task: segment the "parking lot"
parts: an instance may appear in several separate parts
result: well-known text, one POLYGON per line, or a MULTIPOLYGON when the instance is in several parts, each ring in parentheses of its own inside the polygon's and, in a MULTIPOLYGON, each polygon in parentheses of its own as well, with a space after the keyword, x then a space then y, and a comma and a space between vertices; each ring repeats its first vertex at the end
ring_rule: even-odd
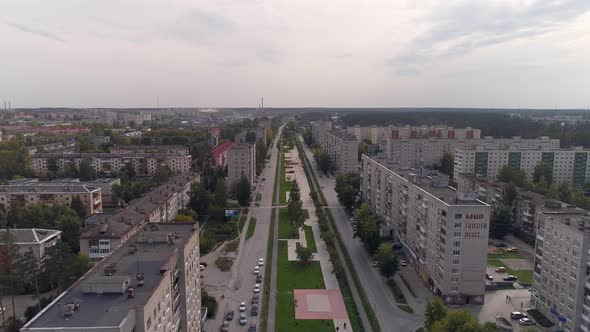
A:
POLYGON ((521 326, 518 321, 510 318, 510 313, 514 311, 519 311, 524 312, 528 309, 530 309, 530 293, 528 289, 506 289, 487 292, 485 298, 485 303, 481 306, 469 306, 465 308, 478 317, 479 321, 484 322, 488 321, 492 322, 496 322, 496 316, 499 314, 506 318, 512 325, 515 332, 525 328, 533 327, 535 326, 521 326))

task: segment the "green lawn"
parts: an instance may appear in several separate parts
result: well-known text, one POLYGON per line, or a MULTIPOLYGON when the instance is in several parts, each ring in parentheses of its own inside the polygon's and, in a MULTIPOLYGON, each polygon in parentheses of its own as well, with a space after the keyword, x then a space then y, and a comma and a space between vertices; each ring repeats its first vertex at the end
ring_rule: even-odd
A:
POLYGON ((515 271, 510 268, 500 260, 498 259, 492 259, 488 258, 487 264, 488 266, 501 267, 505 267, 506 269, 506 274, 510 274, 514 275, 518 277, 518 281, 524 283, 532 283, 533 279, 533 271, 531 270, 521 270, 515 271))
POLYGON ((282 207, 284 208, 279 208, 279 222, 278 239, 292 239, 299 238, 298 234, 295 230, 295 228, 290 219, 288 215, 288 211, 286 207, 282 207))
POLYGON ((518 252, 509 252, 505 250, 501 250, 501 253, 495 254, 488 253, 488 259, 500 259, 504 258, 515 259, 520 259, 524 257, 518 252))
POLYGON ((257 193, 256 196, 256 200, 254 201, 258 203, 260 202, 262 198, 262 194, 261 193, 257 193))
POLYGON ((306 237, 306 245, 309 250, 313 253, 317 253, 317 248, 313 234, 313 231, 311 226, 304 226, 304 229, 306 237))
POLYGON ((280 332, 313 331, 335 331, 334 326, 331 320, 295 320, 294 315, 294 304, 293 289, 324 289, 325 287, 319 262, 315 261, 307 266, 303 266, 296 262, 291 262, 287 260, 287 243, 281 240, 278 244, 277 281, 276 330, 280 332))
POLYGON ((256 218, 252 217, 251 217, 247 230, 246 235, 246 239, 248 239, 252 237, 254 235, 256 223, 256 218))
POLYGON ((270 278, 272 266, 273 246, 274 242, 273 240, 275 223, 274 221, 276 208, 273 208, 271 214, 269 235, 267 241, 267 251, 265 261, 268 263, 264 265, 264 280, 268 281, 263 283, 262 302, 262 306, 260 311, 260 315, 259 326, 261 332, 266 332, 267 330, 268 309, 269 305, 270 291, 270 278))

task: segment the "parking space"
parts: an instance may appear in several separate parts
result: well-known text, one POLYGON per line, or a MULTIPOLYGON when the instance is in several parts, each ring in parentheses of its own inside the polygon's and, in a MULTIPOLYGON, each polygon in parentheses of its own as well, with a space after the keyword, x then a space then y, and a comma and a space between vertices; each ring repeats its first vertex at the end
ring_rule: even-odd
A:
POLYGON ((484 306, 469 306, 465 308, 478 317, 478 320, 482 322, 496 322, 496 315, 502 315, 511 324, 514 331, 518 331, 532 326, 523 326, 515 319, 511 319, 510 314, 515 311, 524 312, 531 307, 530 297, 530 293, 528 289, 507 289, 488 292, 486 293, 484 306))

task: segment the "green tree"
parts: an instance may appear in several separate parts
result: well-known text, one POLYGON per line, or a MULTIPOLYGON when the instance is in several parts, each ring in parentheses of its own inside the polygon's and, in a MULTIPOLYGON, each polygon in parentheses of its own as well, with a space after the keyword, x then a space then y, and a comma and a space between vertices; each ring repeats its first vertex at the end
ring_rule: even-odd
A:
POLYGON ((313 138, 312 133, 310 128, 305 128, 303 131, 303 139, 305 143, 308 147, 311 147, 313 144, 313 138))
POLYGON ((567 182, 563 182, 561 183, 560 183, 557 189, 559 200, 564 202, 567 203, 572 203, 573 201, 573 196, 571 188, 570 190, 570 186, 567 182))
POLYGON ((354 233, 355 237, 359 237, 365 246, 369 251, 371 253, 375 252, 380 243, 379 222, 378 218, 374 215, 366 203, 363 203, 355 212, 354 218, 357 220, 357 226, 354 233))
POLYGON ((327 174, 331 167, 331 162, 330 158, 327 153, 323 148, 315 148, 313 152, 314 159, 316 163, 319 168, 323 173, 327 174))
POLYGON ((170 178, 173 174, 173 173, 169 167, 165 166, 161 166, 157 167, 156 171, 153 177, 157 184, 160 184, 164 182, 170 178))
POLYGON ((238 180, 236 187, 236 195, 238 202, 241 206, 245 206, 249 205, 251 198, 251 188, 250 183, 245 175, 241 175, 243 176, 238 180))
POLYGON ((42 261, 42 268, 45 272, 50 285, 52 294, 53 294, 56 289, 58 293, 67 287, 69 277, 67 273, 68 269, 67 262, 73 255, 70 246, 61 242, 57 242, 56 244, 47 248, 44 253, 42 261))
POLYGON ((253 132, 247 132, 245 135, 245 141, 249 143, 253 143, 256 142, 256 134, 253 132))
POLYGON ((289 218, 294 226, 294 232, 298 232, 299 229, 304 226, 305 217, 303 213, 301 197, 300 190, 297 181, 293 180, 291 183, 291 188, 288 202, 287 207, 289 218))
POLYGON ((86 218, 87 214, 85 205, 84 205, 81 200, 78 196, 74 196, 76 197, 73 197, 70 204, 70 208, 76 212, 80 219, 82 219, 86 218))
POLYGON ((351 212, 357 199, 360 192, 360 174, 355 172, 338 175, 336 176, 335 189, 338 198, 340 202, 349 213, 351 212))
POLYGON ((542 180, 540 178, 544 178, 547 184, 551 184, 552 182, 551 170, 549 166, 543 161, 542 160, 535 166, 533 174, 533 183, 537 183, 542 180))
POLYGON ((204 187, 201 183, 192 184, 189 202, 189 206, 200 215, 206 214, 207 209, 212 202, 212 198, 210 193, 204 187))
MULTIPOLYGON (((10 289, 15 290, 19 279, 18 263, 21 258, 19 250, 14 241, 14 238, 11 232, 7 230, 7 231, 0 233, 0 297, 3 293, 2 289, 10 289)), ((11 291, 12 312, 12 316, 15 320, 17 318, 15 308, 15 291, 11 291)), ((4 313, 3 318, 6 319, 6 313, 4 313)), ((4 300, 1 297, 0 300, 4 300)))
POLYGON ((41 311, 40 297, 39 284, 38 280, 40 275, 41 275, 40 262, 37 258, 32 251, 26 251, 18 262, 17 266, 18 266, 19 273, 20 278, 25 282, 30 284, 34 286, 36 298, 38 299, 38 310, 41 311))
POLYGON ((90 164, 91 163, 87 160, 85 159, 80 162, 79 171, 79 176, 82 181, 90 181, 94 180, 96 175, 95 171, 90 164))
POLYGON ((63 176, 72 178, 76 178, 80 177, 79 170, 75 163, 73 162, 69 162, 71 163, 66 164, 64 169, 63 176))
POLYGON ((440 165, 439 170, 444 173, 450 176, 451 177, 453 177, 454 163, 454 158, 452 154, 448 152, 445 152, 442 157, 440 161, 440 165))
POLYGON ((56 224, 57 227, 61 232, 62 241, 67 244, 70 248, 72 252, 78 252, 80 248, 79 247, 79 240, 81 232, 81 222, 79 217, 74 211, 70 210, 71 213, 62 214, 57 217, 56 224))
POLYGON ((378 247, 374 254, 374 258, 383 276, 389 279, 394 276, 398 269, 398 261, 397 257, 393 252, 390 243, 381 243, 378 247))
POLYGON ((508 207, 512 207, 517 195, 517 191, 515 185, 511 182, 510 182, 506 184, 505 183, 502 198, 502 203, 508 207))
POLYGON ((432 331, 431 330, 435 323, 443 319, 447 316, 447 309, 443 302, 440 298, 435 298, 431 301, 426 304, 425 315, 425 326, 428 331, 432 331))
POLYGON ((490 228, 489 235, 494 238, 501 239, 512 231, 512 212, 510 208, 503 204, 499 204, 494 206, 492 212, 490 223, 490 228))
POLYGON ((58 169, 57 158, 53 157, 52 157, 47 160, 47 167, 48 171, 52 172, 56 174, 58 173, 58 169))
POLYGON ((296 253, 297 257, 301 264, 305 265, 309 265, 313 256, 313 254, 310 249, 297 243, 296 248, 296 253))
POLYGON ((218 178, 216 184, 214 199, 215 204, 223 207, 227 206, 227 189, 225 181, 223 178, 218 178))
POLYGON ((462 309, 448 313, 443 319, 438 321, 434 323, 431 329, 432 332, 477 332, 481 329, 481 325, 478 322, 476 317, 467 311, 462 309))

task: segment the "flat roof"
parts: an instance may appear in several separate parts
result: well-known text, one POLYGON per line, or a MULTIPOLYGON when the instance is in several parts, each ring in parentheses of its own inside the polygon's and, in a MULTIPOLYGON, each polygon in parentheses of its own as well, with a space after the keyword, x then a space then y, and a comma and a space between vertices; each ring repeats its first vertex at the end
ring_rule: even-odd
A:
POLYGON ((448 205, 471 205, 488 206, 488 204, 477 199, 471 200, 461 200, 457 197, 457 193, 456 189, 448 185, 448 176, 429 169, 404 167, 400 165, 394 164, 383 158, 372 158, 366 155, 364 156, 393 172, 408 181, 408 184, 410 184, 420 188, 427 193, 448 205), (411 180, 415 177, 416 181, 411 180))
POLYGON ((196 223, 183 222, 179 223, 148 224, 128 241, 122 245, 75 283, 61 296, 44 309, 40 315, 28 323, 24 328, 58 328, 118 326, 132 309, 143 306, 158 286, 162 278, 161 268, 169 269, 167 263, 176 250, 183 250, 185 244, 195 232, 199 231, 196 223), (128 298, 127 293, 89 293, 84 291, 88 285, 97 283, 104 284, 122 284, 129 277, 136 293, 133 298, 128 298), (65 304, 79 299, 80 307, 67 320, 63 314, 65 304), (116 270, 112 276, 104 276, 104 268, 116 262, 116 270), (144 286, 136 287, 136 273, 144 273, 144 286), (167 242, 167 238, 170 233, 178 236, 172 245, 167 242), (137 245, 137 251, 133 254, 129 253, 132 245, 137 245), (151 230, 151 226, 157 226, 158 230, 151 230))
POLYGON ((16 185, 0 185, 0 193, 23 194, 29 193, 50 194, 57 194, 88 193, 92 193, 100 190, 101 189, 81 184, 76 184, 72 183, 64 184, 42 184, 28 183, 30 184, 16 185))
POLYGON ((588 211, 581 209, 573 209, 545 209, 540 213, 549 217, 563 225, 573 230, 578 231, 585 233, 590 232, 590 215, 588 215, 588 211))
POLYGON ((116 159, 123 158, 147 158, 151 157, 156 158, 189 158, 191 156, 177 153, 123 153, 119 154, 113 153, 38 153, 34 155, 33 154, 32 158, 64 158, 68 159, 81 158, 112 158, 116 159))

